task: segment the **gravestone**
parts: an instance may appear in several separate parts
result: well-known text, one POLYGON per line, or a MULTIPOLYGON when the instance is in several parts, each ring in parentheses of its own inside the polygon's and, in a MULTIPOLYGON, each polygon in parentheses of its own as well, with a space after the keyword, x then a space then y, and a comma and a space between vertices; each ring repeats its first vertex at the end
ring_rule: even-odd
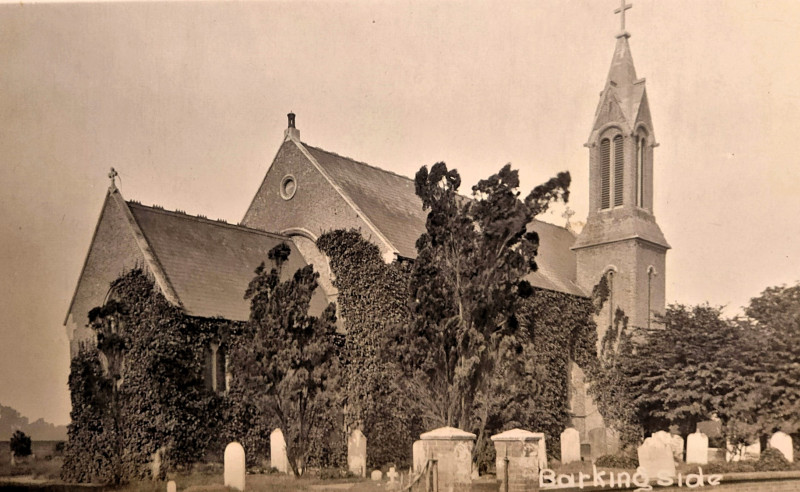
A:
POLYGON ((572 462, 581 461, 581 449, 579 431, 574 428, 567 428, 560 434, 561 452, 561 461, 563 465, 572 462))
POLYGON ((664 443, 670 446, 671 446, 671 442, 672 436, 669 432, 665 431, 658 431, 658 432, 651 434, 654 439, 664 443))
POLYGON ((591 444, 587 443, 581 443, 580 447, 581 459, 581 460, 586 461, 591 460, 592 456, 592 453, 591 444))
POLYGON ((370 477, 372 481, 380 481, 382 478, 382 474, 381 470, 372 470, 370 477))
POLYGON ((540 469, 545 469, 541 465, 541 454, 546 452, 544 445, 545 438, 543 433, 536 433, 520 429, 513 429, 490 437, 495 446, 497 479, 501 482, 501 490, 530 490, 535 489, 538 483, 538 476, 540 469), (508 485, 504 487, 506 475, 508 476, 508 485), (509 467, 506 473, 506 462, 509 467))
POLYGON ((162 455, 165 449, 166 448, 162 447, 155 452, 151 454, 150 463, 150 471, 152 480, 159 480, 161 475, 162 455))
POLYGON ((224 485, 237 490, 244 491, 245 487, 245 474, 246 470, 245 457, 245 451, 241 444, 237 442, 231 442, 226 447, 224 453, 224 485))
POLYGON ((366 447, 367 445, 366 438, 360 429, 356 429, 351 432, 347 445, 347 460, 349 472, 361 477, 366 477, 366 447))
POLYGON ((461 489, 467 487, 471 484, 472 461, 472 452, 476 435, 471 433, 451 427, 444 427, 421 434, 420 438, 423 443, 423 452, 427 459, 436 459, 438 464, 438 489, 442 491, 453 489, 461 489))
POLYGON ((686 458, 686 463, 697 464, 706 464, 709 462, 708 457, 709 451, 708 442, 708 438, 704 433, 696 432, 689 435, 687 439, 686 458))
POLYGON ((397 480, 397 479, 399 475, 395 468, 396 467, 390 467, 388 472, 386 473, 386 477, 387 477, 389 481, 388 485, 390 489, 392 489, 396 488, 399 484, 397 480))
POLYGON ((175 481, 171 480, 167 483, 167 492, 177 492, 177 486, 175 481))
POLYGON ((290 469, 286 452, 286 446, 284 436, 280 428, 276 428, 270 435, 270 466, 278 470, 279 472, 289 474, 290 469))
POLYGON ((423 441, 418 440, 413 443, 412 450, 412 456, 413 470, 414 474, 419 474, 423 469, 426 466, 428 457, 425 454, 425 449, 423 441))
POLYGON ((589 444, 591 444, 591 448, 592 458, 596 459, 604 455, 615 455, 619 450, 619 439, 618 435, 613 429, 605 427, 599 427, 589 431, 588 436, 589 444))
POLYGON ((677 435, 672 435, 671 439, 670 444, 673 454, 675 460, 679 463, 683 462, 684 454, 684 440, 681 436, 677 435))
POLYGON ((640 468, 649 478, 666 477, 675 477, 676 471, 674 459, 671 447, 667 444, 655 437, 648 437, 638 449, 638 456, 640 468))
POLYGON ((793 444, 791 436, 783 432, 779 431, 774 433, 769 440, 769 447, 774 448, 781 452, 789 462, 793 462, 793 444))

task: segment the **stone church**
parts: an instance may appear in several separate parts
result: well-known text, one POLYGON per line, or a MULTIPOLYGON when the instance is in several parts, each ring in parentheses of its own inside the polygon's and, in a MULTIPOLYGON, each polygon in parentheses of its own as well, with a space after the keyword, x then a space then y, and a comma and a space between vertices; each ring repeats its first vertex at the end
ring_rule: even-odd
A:
MULTIPOLYGON (((247 320, 250 304, 242 297, 258 265, 267 258, 267 251, 283 241, 292 249, 287 274, 308 263, 321 273, 320 287, 311 307, 317 311, 337 296, 324 255, 316 248, 315 241, 324 231, 355 228, 379 247, 387 263, 397 258, 414 259, 416 238, 424 231, 426 215, 415 192, 413 179, 304 143, 293 114, 289 114, 285 137, 241 222, 237 225, 125 200, 112 179, 65 322, 73 356, 82 342, 93 340, 93 333, 87 327, 89 309, 103 304, 109 295, 109 284, 125 272, 138 266, 148 272, 166 298, 192 316, 247 320)), ((665 255, 669 247, 655 219, 653 208, 653 174, 655 139, 644 79, 637 77, 624 26, 624 6, 621 10, 623 27, 617 39, 609 71, 585 146, 589 149, 589 213, 582 231, 576 236, 570 229, 535 220, 529 227, 540 235, 539 270, 528 279, 534 286, 577 296, 587 296, 603 275, 610 284, 610 301, 597 319, 600 340, 612 320, 610 314, 619 306, 629 315, 631 326, 649 327, 654 313, 663 312, 665 305, 665 255)), ((581 369, 574 365, 570 375, 573 424, 580 431, 582 443, 596 440, 591 431, 603 429, 603 421, 585 390, 581 369)))

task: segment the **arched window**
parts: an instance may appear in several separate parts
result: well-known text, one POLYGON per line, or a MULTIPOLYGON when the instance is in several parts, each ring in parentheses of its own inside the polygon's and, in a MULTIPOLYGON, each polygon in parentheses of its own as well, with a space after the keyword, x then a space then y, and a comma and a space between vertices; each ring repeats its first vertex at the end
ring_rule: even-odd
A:
POLYGON ((610 142, 607 138, 602 140, 600 146, 601 173, 601 209, 606 209, 610 208, 610 190, 611 184, 610 161, 610 142))
POLYGON ((212 343, 205 351, 205 378, 206 388, 210 390, 218 393, 227 391, 228 381, 226 373, 227 358, 225 353, 225 349, 216 343, 212 343))
POLYGON ((636 204, 640 207, 644 207, 644 182, 645 184, 644 176, 645 168, 644 164, 645 154, 645 145, 646 141, 644 136, 639 136, 636 141, 637 145, 636 159, 637 167, 637 187, 636 204))
POLYGON ((624 163, 623 140, 622 134, 614 137, 614 206, 621 206, 623 203, 623 183, 624 163))

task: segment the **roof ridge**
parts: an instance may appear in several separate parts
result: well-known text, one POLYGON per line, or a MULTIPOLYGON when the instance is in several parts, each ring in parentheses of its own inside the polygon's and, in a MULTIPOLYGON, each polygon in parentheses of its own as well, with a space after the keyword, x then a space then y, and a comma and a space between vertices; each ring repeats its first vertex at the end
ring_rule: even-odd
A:
POLYGON ((130 206, 146 209, 154 212, 204 223, 220 227, 224 227, 260 234, 278 239, 291 240, 288 236, 253 228, 240 224, 235 224, 219 219, 210 219, 207 217, 199 215, 192 215, 182 211, 176 210, 168 210, 156 205, 148 206, 134 200, 128 200, 127 203, 130 206))
POLYGON ((305 142, 302 142, 306 147, 323 152, 344 159, 348 160, 356 164, 362 165, 382 172, 388 174, 414 182, 414 178, 402 175, 393 171, 388 170, 362 161, 359 161, 353 158, 346 156, 311 145, 305 142))

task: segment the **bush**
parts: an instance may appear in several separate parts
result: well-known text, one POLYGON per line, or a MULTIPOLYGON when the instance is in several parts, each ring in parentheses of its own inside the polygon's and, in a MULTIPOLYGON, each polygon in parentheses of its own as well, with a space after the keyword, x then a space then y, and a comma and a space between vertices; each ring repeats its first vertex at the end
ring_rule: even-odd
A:
POLYGON ((31 444, 31 438, 18 429, 10 438, 10 447, 12 455, 16 457, 24 457, 32 455, 31 444))
POLYGON ((757 462, 753 461, 740 461, 736 462, 714 462, 707 465, 703 466, 703 471, 712 474, 737 473, 753 472, 756 471, 756 466, 757 462))
POLYGON ((783 471, 792 469, 792 464, 788 462, 782 453, 778 450, 774 448, 767 448, 761 455, 759 460, 755 465, 756 471, 783 471))
POLYGON ((623 469, 635 469, 639 467, 638 459, 634 457, 621 455, 603 455, 595 460, 595 464, 597 467, 623 469))

